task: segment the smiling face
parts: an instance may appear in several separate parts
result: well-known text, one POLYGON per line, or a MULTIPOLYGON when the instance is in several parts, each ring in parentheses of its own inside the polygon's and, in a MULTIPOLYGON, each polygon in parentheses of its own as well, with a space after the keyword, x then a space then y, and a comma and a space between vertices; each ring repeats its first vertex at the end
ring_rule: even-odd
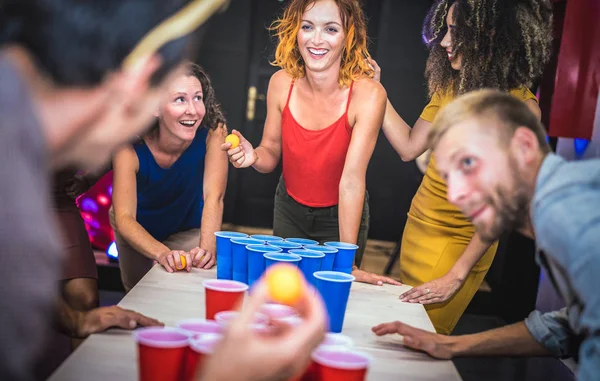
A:
POLYGON ((451 66, 454 70, 460 70, 462 66, 462 57, 460 53, 456 54, 453 52, 452 39, 452 31, 455 26, 453 21, 454 19, 454 12, 456 8, 456 4, 453 4, 449 9, 446 19, 447 31, 445 35, 440 44, 446 50, 451 66))
POLYGON ((193 140, 206 112, 204 103, 203 90, 200 81, 196 77, 182 74, 170 83, 167 93, 167 98, 160 107, 159 112, 159 124, 161 132, 165 132, 183 141, 189 141, 193 140))
POLYGON ((496 129, 500 128, 497 120, 472 117, 454 125, 440 139, 435 148, 434 153, 438 170, 447 183, 447 197, 450 202, 458 207, 472 222, 483 240, 493 242, 498 239, 503 232, 523 227, 527 220, 530 200, 530 189, 521 172, 521 165, 511 148, 500 136, 496 129))
POLYGON ((309 5, 304 12, 297 37, 298 48, 305 64, 307 70, 316 72, 323 71, 335 65, 339 67, 341 60, 346 35, 342 25, 342 21, 339 8, 333 0, 321 0, 309 5))

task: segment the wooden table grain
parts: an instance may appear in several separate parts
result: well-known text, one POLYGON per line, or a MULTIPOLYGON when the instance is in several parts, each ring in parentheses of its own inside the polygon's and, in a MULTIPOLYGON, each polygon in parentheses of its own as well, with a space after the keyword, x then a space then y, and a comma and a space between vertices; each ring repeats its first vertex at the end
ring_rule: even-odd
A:
MULTIPOLYGON (((357 349, 371 354, 374 360, 369 370, 368 380, 378 381, 397 380, 439 380, 452 381, 461 379, 452 362, 433 359, 426 355, 403 348, 400 336, 375 337, 370 328, 379 323, 398 320, 429 331, 434 329, 422 305, 399 302, 398 296, 410 287, 385 285, 380 287, 355 282, 352 286, 342 333, 352 338, 357 349)), ((168 326, 174 326, 180 319, 204 317, 204 295, 203 280, 216 278, 215 270, 192 269, 191 273, 182 272, 170 274, 157 264, 119 303, 121 307, 134 310, 162 321, 168 326)), ((113 329, 90 337, 49 377, 49 381, 78 381, 137 380, 137 349, 130 331, 113 329)))

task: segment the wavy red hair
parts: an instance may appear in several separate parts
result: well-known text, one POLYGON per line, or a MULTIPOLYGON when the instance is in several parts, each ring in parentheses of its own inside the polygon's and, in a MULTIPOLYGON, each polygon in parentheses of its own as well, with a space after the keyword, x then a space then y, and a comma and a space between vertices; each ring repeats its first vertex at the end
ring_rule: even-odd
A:
MULTIPOLYGON (((343 27, 346 37, 343 51, 339 76, 340 85, 349 86, 351 82, 365 76, 372 77, 374 72, 367 62, 365 57, 370 57, 367 48, 367 31, 364 13, 358 0, 334 0, 339 9, 343 27)), ((285 9, 282 17, 278 19, 271 24, 270 30, 275 31, 275 36, 279 39, 275 54, 275 60, 270 64, 280 67, 295 79, 305 76, 305 68, 303 60, 298 49, 297 38, 303 14, 309 6, 319 0, 292 0, 285 9)))

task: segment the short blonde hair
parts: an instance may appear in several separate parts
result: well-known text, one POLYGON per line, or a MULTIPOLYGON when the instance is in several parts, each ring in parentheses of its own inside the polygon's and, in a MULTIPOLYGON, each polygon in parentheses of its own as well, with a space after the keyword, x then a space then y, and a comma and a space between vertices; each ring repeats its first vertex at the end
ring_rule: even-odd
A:
POLYGON ((457 124, 471 118, 479 118, 494 119, 500 122, 499 136, 508 142, 518 127, 524 127, 530 130, 536 135, 540 149, 544 153, 550 153, 550 148, 547 142, 545 129, 537 117, 529 109, 524 102, 504 91, 484 89, 468 93, 460 96, 439 112, 433 123, 428 139, 430 147, 434 149, 447 131, 457 124))

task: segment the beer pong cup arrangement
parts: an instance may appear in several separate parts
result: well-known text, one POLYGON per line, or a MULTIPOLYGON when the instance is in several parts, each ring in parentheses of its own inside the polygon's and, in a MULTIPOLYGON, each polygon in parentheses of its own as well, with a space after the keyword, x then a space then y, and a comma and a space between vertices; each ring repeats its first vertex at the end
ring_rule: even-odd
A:
POLYGON ((321 267, 320 271, 332 271, 335 258, 338 251, 337 248, 320 245, 305 245, 304 248, 308 250, 321 252, 325 255, 322 260, 321 267))
POLYGON ((337 252, 334 259, 333 266, 332 270, 346 273, 351 274, 354 261, 355 254, 358 247, 357 245, 341 242, 327 242, 323 245, 337 249, 337 252))
POLYGON ((176 324, 176 327, 183 330, 196 337, 206 334, 219 334, 223 332, 223 327, 217 322, 213 320, 199 319, 188 319, 180 321, 176 324))
POLYGON ((240 307, 243 301, 245 294, 248 289, 247 285, 237 281, 217 279, 212 279, 204 281, 205 293, 205 303, 206 319, 213 320, 218 312, 232 310, 234 310, 240 307))
POLYGON ((212 333, 214 334, 206 334, 191 340, 186 351, 183 369, 183 381, 191 381, 196 379, 196 375, 200 373, 207 358, 211 356, 216 346, 222 339, 222 335, 212 333))
POLYGON ((272 235, 258 234, 249 236, 245 233, 226 231, 215 232, 217 239, 217 278, 225 280, 235 280, 251 286, 263 275, 267 267, 277 262, 293 260, 304 274, 308 282, 316 287, 317 281, 312 274, 317 271, 335 271, 351 274, 355 255, 358 246, 353 244, 341 242, 327 242, 323 245, 319 245, 317 241, 304 238, 284 238, 272 235), (285 256, 281 254, 287 254, 300 255, 299 259, 285 256), (315 251, 322 254, 314 254, 315 251))
POLYGON ((293 264, 297 266, 302 259, 300 256, 294 254, 282 253, 264 253, 265 263, 265 269, 266 269, 275 264, 283 262, 293 264))
POLYGON ((220 231, 214 233, 216 237, 216 254, 218 266, 217 267, 217 279, 227 279, 231 280, 233 275, 233 262, 231 246, 231 239, 238 238, 248 237, 248 234, 237 232, 220 231))
POLYGON ((351 275, 342 272, 328 271, 321 271, 313 273, 317 281, 317 289, 321 296, 325 304, 329 318, 330 332, 338 333, 342 331, 343 324, 348 300, 350 291, 351 285, 355 278, 351 275))
MULTIPOLYGON (((233 319, 234 319, 239 315, 239 311, 221 311, 215 315, 215 321, 223 327, 227 327, 233 319)), ((255 325, 266 325, 269 321, 269 317, 261 313, 256 313, 253 323, 255 325)))
POLYGON ((133 332, 133 337, 137 343, 138 353, 138 368, 140 381, 179 381, 183 376, 183 367, 188 346, 189 341, 192 335, 185 331, 177 328, 155 327, 141 328, 133 332))

